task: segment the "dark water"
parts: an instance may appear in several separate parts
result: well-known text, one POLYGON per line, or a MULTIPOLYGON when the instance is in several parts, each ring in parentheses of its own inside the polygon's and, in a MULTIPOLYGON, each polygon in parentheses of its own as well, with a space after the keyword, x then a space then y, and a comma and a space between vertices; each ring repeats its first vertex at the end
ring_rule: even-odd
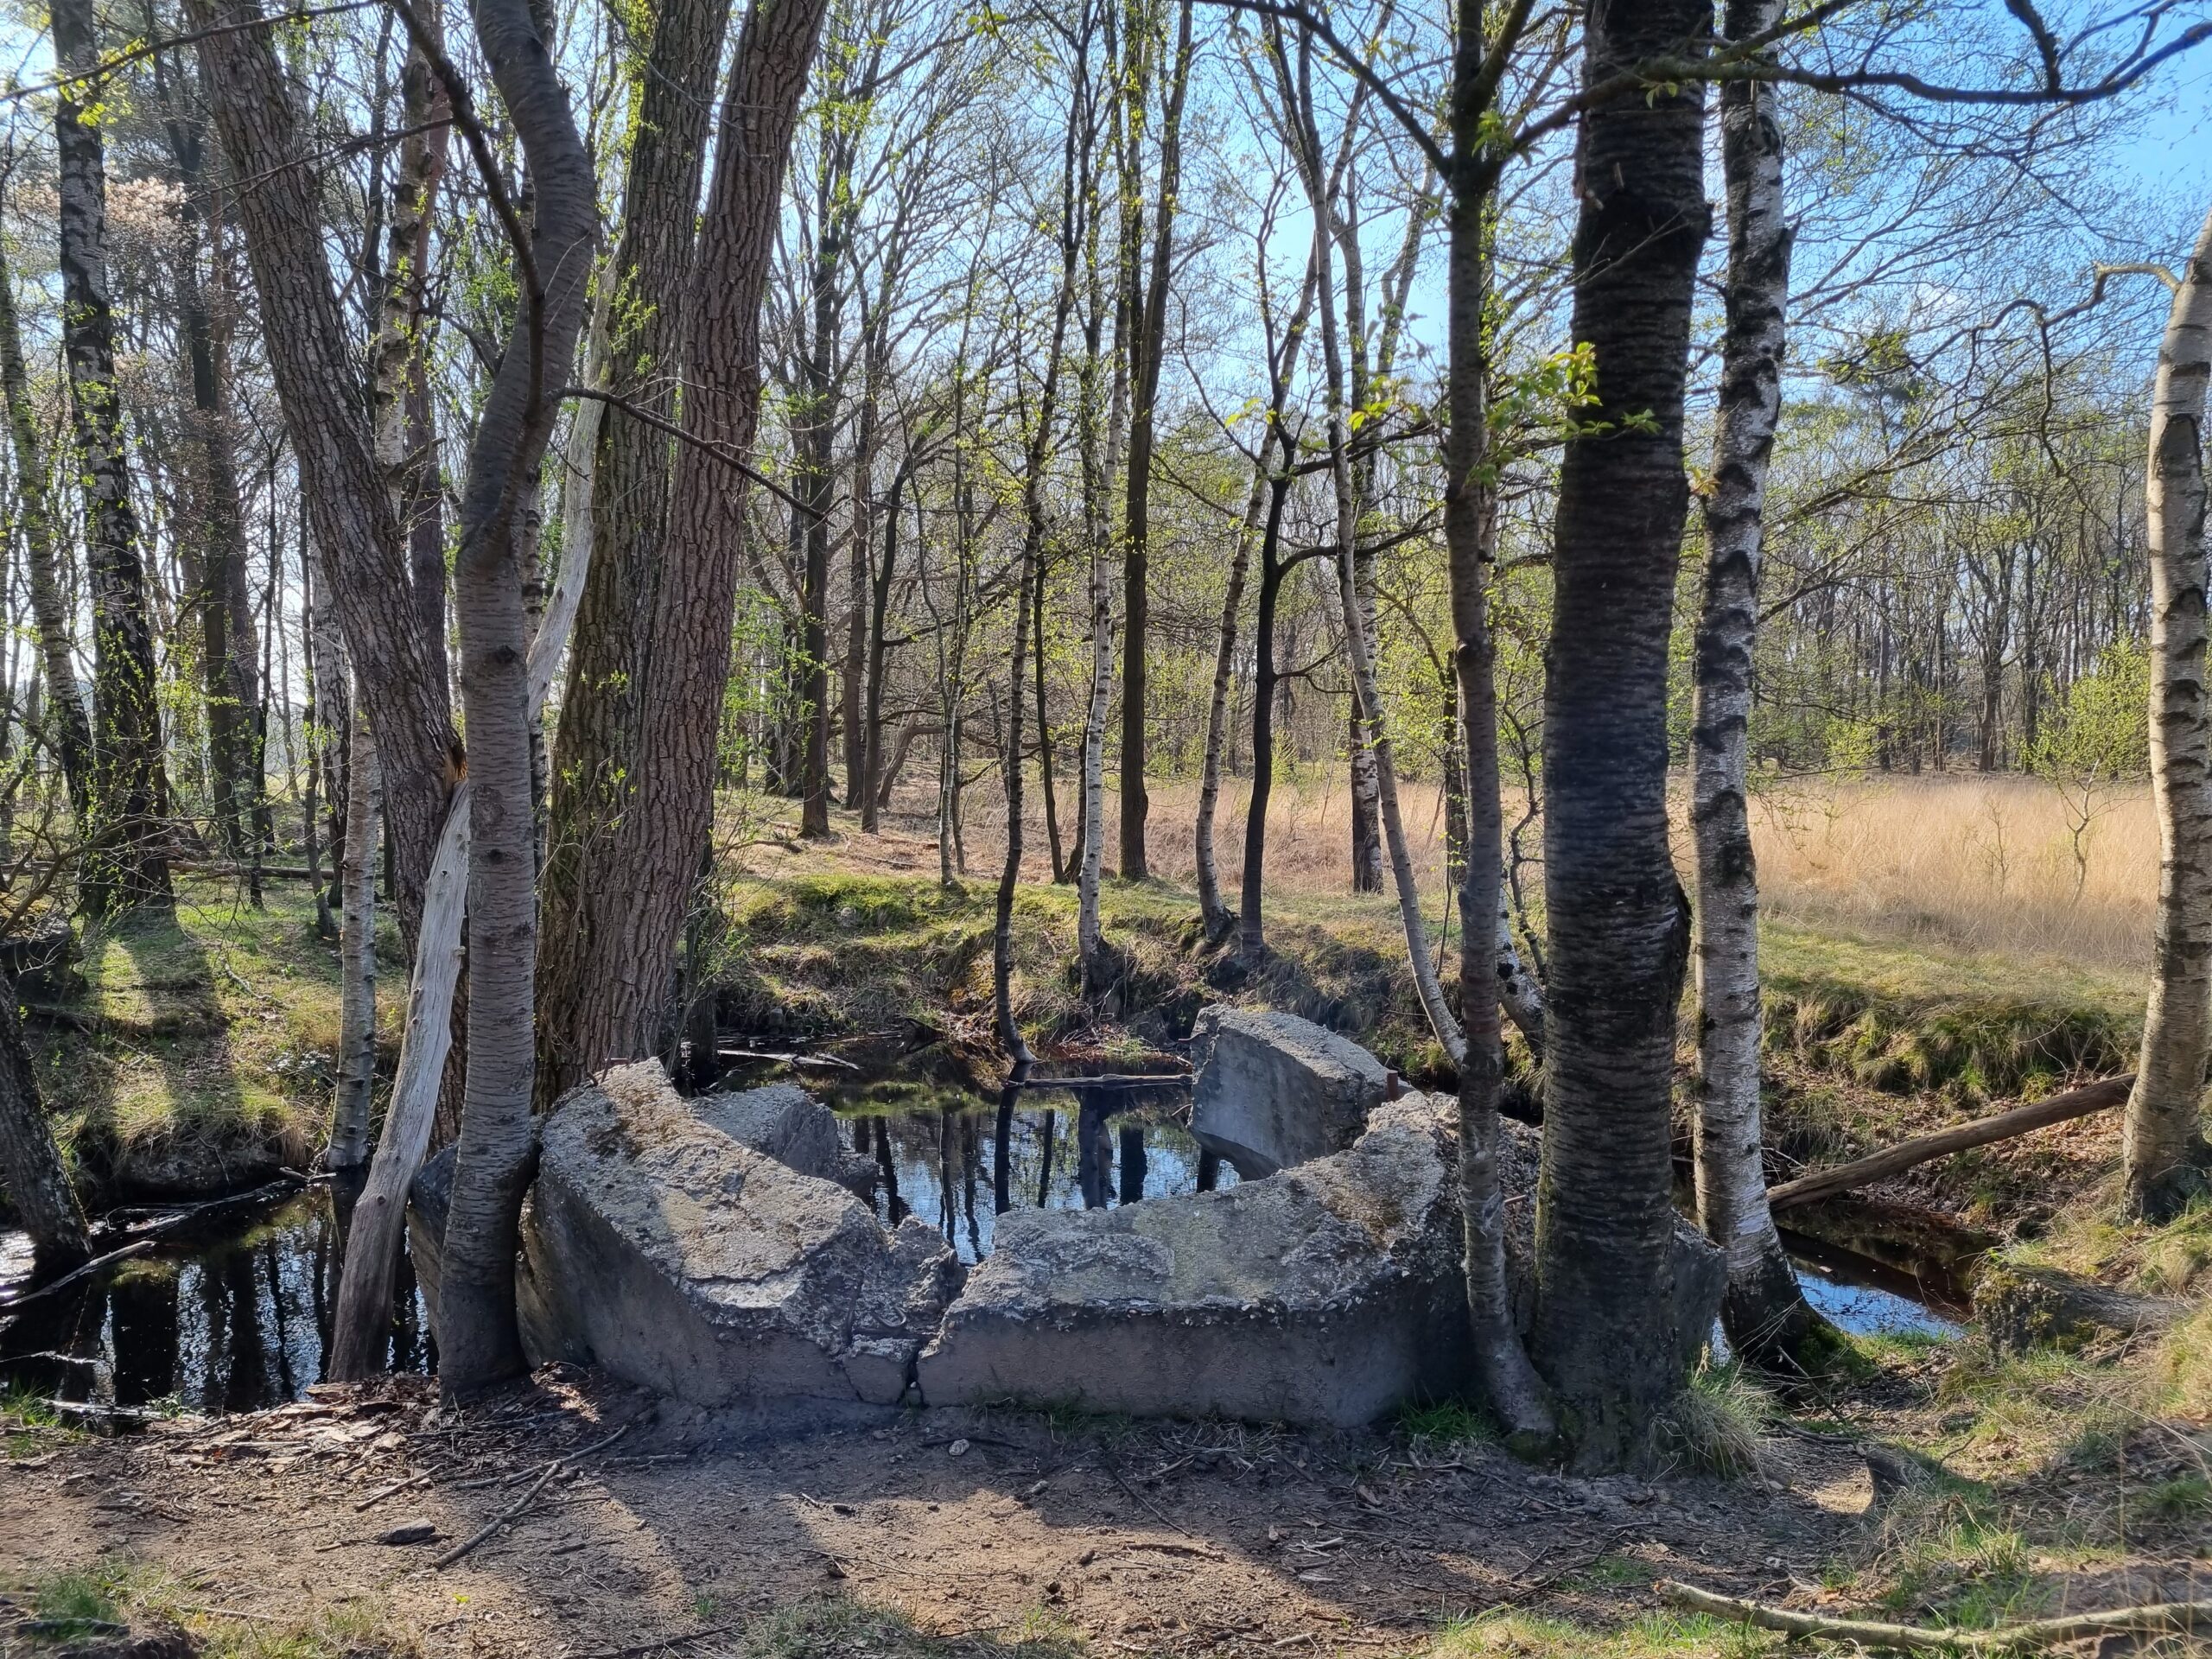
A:
MULTIPOLYGON (((1024 1089, 1001 1105, 957 1084, 881 1079, 849 1084, 832 1094, 856 1150, 875 1158, 893 1179, 879 1179, 874 1204, 880 1220, 910 1213, 930 1224, 970 1264, 990 1254, 998 1208, 998 1168, 1004 1155, 1007 1208, 1106 1207, 1198 1191, 1199 1150, 1183 1125, 1190 1097, 1185 1087, 1073 1090, 1024 1089)), ((1225 1190, 1237 1177, 1224 1163, 1214 1184, 1225 1190)))
MULTIPOLYGON (((341 1263, 337 1201, 327 1184, 254 1211, 227 1210, 202 1226, 165 1234, 149 1252, 0 1318, 0 1389, 65 1402, 124 1408, 218 1413, 254 1409, 296 1399, 323 1375, 341 1263)), ((1183 1123, 1189 1100, 1186 1088, 1033 1090, 991 1098, 953 1078, 859 1077, 830 1090, 854 1147, 879 1161, 875 1211, 886 1223, 911 1212, 938 1230, 969 1263, 992 1249, 1002 1161, 1008 1207, 1104 1207, 1198 1191, 1200 1155, 1183 1123)), ((1796 1237, 1790 1243, 1808 1300, 1853 1333, 1948 1338, 1961 1332, 1942 1287, 1796 1237)), ((391 1336, 391 1369, 429 1372, 435 1364, 426 1313, 403 1253, 391 1336)), ((22 1235, 0 1232, 0 1300, 14 1294, 30 1269, 22 1235)), ((1234 1185, 1235 1171, 1222 1166, 1216 1184, 1234 1185)))
MULTIPOLYGON (((132 1408, 214 1413, 251 1409, 294 1400, 323 1375, 341 1264, 332 1188, 322 1184, 257 1212, 227 1211, 206 1227, 164 1235, 152 1250, 42 1298, 13 1316, 0 1315, 0 1387, 64 1402, 132 1408)), ((434 1363, 426 1314, 403 1254, 392 1330, 391 1369, 427 1371, 434 1363)), ((10 1294, 29 1265, 19 1235, 0 1235, 0 1296, 10 1294)))
POLYGON ((1945 1341, 1964 1334, 1967 1310, 1961 1293, 1946 1279, 1920 1279, 1863 1256, 1792 1234, 1786 1238, 1807 1301, 1838 1327, 1854 1335, 1922 1338, 1945 1341))

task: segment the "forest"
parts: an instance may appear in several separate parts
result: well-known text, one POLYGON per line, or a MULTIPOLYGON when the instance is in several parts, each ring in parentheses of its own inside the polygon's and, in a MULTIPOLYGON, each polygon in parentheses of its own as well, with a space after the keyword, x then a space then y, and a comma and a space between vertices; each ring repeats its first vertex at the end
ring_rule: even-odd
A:
POLYGON ((0 20, 0 1655, 1004 1654, 1756 1655, 1792 1649, 2212 1653, 2212 761, 2204 421, 2212 375, 2212 11, 2200 0, 1067 0, 976 7, 950 0, 50 0, 0 20))

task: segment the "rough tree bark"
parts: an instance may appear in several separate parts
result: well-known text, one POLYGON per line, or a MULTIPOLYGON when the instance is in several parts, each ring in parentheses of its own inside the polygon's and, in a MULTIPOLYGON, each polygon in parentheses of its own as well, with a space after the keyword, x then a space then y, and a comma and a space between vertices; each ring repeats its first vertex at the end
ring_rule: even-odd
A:
POLYGON ((54 1139, 38 1087, 35 1071, 20 1023, 16 995, 12 982, 0 973, 0 1183, 34 1244, 38 1268, 73 1267, 90 1256, 86 1219, 54 1139))
MULTIPOLYGON (((1783 141, 1773 88, 1749 80, 1726 82, 1719 93, 1728 234, 1726 323, 1712 485, 1703 501, 1707 555, 1694 650, 1690 754, 1696 876, 1694 950, 1699 1003, 1699 1099, 1694 1125, 1696 1185, 1700 1225, 1727 1258, 1723 1323, 1735 1351, 1769 1368, 1818 1370, 1834 1332, 1807 1304, 1769 1211, 1763 1156, 1758 880, 1747 810, 1748 738, 1765 489, 1780 405, 1791 235, 1783 216, 1783 141)), ((1783 0, 1731 0, 1725 16, 1728 39, 1745 39, 1772 29, 1783 16, 1783 0)))
POLYGON ((2212 1049, 2212 700, 2207 690, 2206 487, 2202 429, 2212 365, 2212 213, 2209 214, 2174 293, 2153 389, 2145 503, 2152 575, 2152 698, 2149 730, 2152 783, 2161 834, 2160 881, 2155 930, 2155 963, 2135 1087, 2126 1110, 2123 1135, 2124 1177, 2129 1208, 2147 1219, 2168 1219, 2204 1186, 2208 1156, 2198 1119, 2208 1051, 2212 1049))
POLYGON ((521 1204, 534 1162, 534 998, 537 929, 535 825, 531 783, 530 632, 517 522, 537 480, 582 323, 598 228, 594 176, 558 72, 526 0, 475 0, 474 23, 486 64, 527 158, 535 207, 527 264, 516 249, 520 310, 478 421, 460 503, 455 591, 461 629, 463 702, 471 743, 467 937, 470 1009, 466 1092, 442 1250, 438 1330, 442 1389, 462 1396, 522 1370, 524 1363, 516 1319, 514 1275, 521 1204))
POLYGON ((0 250, 0 391, 4 391, 17 488, 15 520, 23 537, 28 592, 45 677, 47 714, 73 808, 81 815, 86 810, 91 765, 91 733, 77 682, 70 620, 63 594, 47 485, 47 461, 23 356, 11 273, 0 250))
MULTIPOLYGON (((1590 108, 1579 130, 1572 335, 1593 354, 1598 425, 1567 443, 1560 472, 1544 718, 1546 887, 1549 930, 1544 1144, 1537 1217, 1537 1294, 1531 1353, 1561 1403, 1577 1466, 1616 1467, 1642 1454, 1654 1421, 1684 1385, 1676 1335, 1671 1236, 1670 1097, 1676 1013, 1687 960, 1689 917, 1669 853, 1666 793, 1668 640, 1688 492, 1682 451, 1682 412, 1694 278, 1710 217, 1702 192, 1701 81, 1638 90, 1590 108)), ((1594 87, 1653 56, 1700 60, 1709 47, 1710 0, 1597 0, 1585 22, 1583 85, 1594 87)))
MULTIPOLYGON (((731 525, 742 518, 742 492, 722 456, 748 451, 759 410, 759 315, 793 125, 823 10, 823 0, 756 5, 742 29, 724 99, 719 143, 683 321, 685 442, 676 454, 664 546, 650 563, 609 580, 634 583, 623 613, 596 607, 579 617, 580 638, 561 734, 565 756, 571 708, 598 676, 584 664, 607 660, 609 647, 583 634, 620 627, 637 652, 619 706, 602 714, 620 746, 580 751, 582 760, 627 768, 616 812, 594 805, 589 837, 556 837, 554 863, 574 856, 566 896, 548 909, 548 982, 563 986, 545 1005, 545 1027, 559 1033, 553 1090, 611 1060, 652 1052, 671 997, 676 944, 709 839, 722 687, 727 683, 741 550, 731 525)), ((568 785, 566 758, 556 756, 557 790, 568 785)))
MULTIPOLYGON (((656 628, 687 590, 685 574, 661 558, 674 460, 671 438, 619 408, 603 414, 593 490, 594 555, 583 589, 557 734, 543 897, 545 947, 539 963, 538 1099, 543 1107, 604 1062, 655 1051, 663 1007, 633 1002, 606 970, 610 960, 648 962, 632 934, 627 870, 648 853, 657 827, 635 817, 649 696, 668 695, 659 681, 656 628)), ((620 238, 606 282, 620 303, 609 306, 608 385, 630 404, 664 421, 673 420, 684 340, 684 276, 690 266, 715 85, 728 20, 728 0, 683 0, 658 10, 637 74, 638 118, 629 157, 620 238)), ((674 923, 662 948, 673 950, 674 923)))
POLYGON ((96 917, 173 904, 166 842, 168 791, 162 745, 155 653, 115 371, 115 330, 107 262, 105 145, 95 108, 103 96, 96 18, 91 0, 57 0, 50 13, 56 62, 67 72, 86 75, 62 86, 55 102, 63 344, 72 396, 73 435, 83 499, 94 635, 92 759, 79 874, 79 902, 96 917))
POLYGON ((411 949, 461 754, 446 696, 442 647, 426 637, 402 532, 374 454, 367 387, 333 284, 322 222, 318 172, 304 160, 297 98, 278 62, 268 27, 256 25, 257 0, 186 0, 206 84, 225 89, 211 112, 235 175, 255 181, 236 198, 261 314, 264 344, 299 472, 307 517, 325 563, 383 766, 385 813, 396 874, 395 906, 403 936, 411 949))
MULTIPOLYGON (((1145 779, 1147 762, 1147 653, 1148 647, 1148 493, 1154 437, 1154 409, 1166 343, 1166 304, 1179 186, 1181 125, 1192 59, 1192 0, 1181 0, 1176 47, 1161 123, 1160 177, 1148 277, 1135 281, 1136 245, 1141 242, 1141 206, 1131 168, 1141 161, 1141 109, 1147 77, 1141 71, 1131 77, 1130 109, 1124 144, 1125 237, 1131 219, 1137 225, 1125 264, 1125 305, 1134 326, 1128 334, 1130 401, 1123 552, 1123 683, 1119 788, 1121 806, 1119 873, 1123 879, 1141 879, 1148 874, 1146 835, 1149 804, 1145 779)), ((1150 51, 1141 7, 1131 5, 1124 48, 1140 62, 1150 51)))
MULTIPOLYGON (((1076 423, 1084 537, 1088 560, 1090 660, 1080 766, 1078 843, 1073 853, 1078 895, 1078 956, 1086 986, 1099 983, 1104 967, 1099 903, 1103 842, 1103 747, 1111 695, 1113 621, 1106 496, 1114 467, 1102 350, 1109 298, 1100 255, 1098 187, 1095 171, 1090 175, 1084 245, 1085 295, 1084 356, 1079 370, 1076 423)), ((1120 100, 1109 96, 1109 128, 1119 120, 1120 100)))

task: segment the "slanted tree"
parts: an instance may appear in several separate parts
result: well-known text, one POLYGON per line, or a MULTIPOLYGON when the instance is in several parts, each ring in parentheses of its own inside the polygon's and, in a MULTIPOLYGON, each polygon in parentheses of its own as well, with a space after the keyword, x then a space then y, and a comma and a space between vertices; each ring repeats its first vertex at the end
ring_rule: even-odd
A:
MULTIPOLYGON (((1544 1142, 1538 1205, 1533 1357, 1560 1399, 1577 1467, 1617 1467, 1642 1454, 1657 1417, 1684 1386, 1671 1249, 1671 1091, 1676 1013, 1687 963, 1689 913, 1670 855, 1667 804, 1668 641, 1688 493, 1682 448, 1682 414, 1695 278, 1710 218, 1702 189, 1702 82, 1687 79, 1603 99, 1580 115, 1572 329, 1595 367, 1593 423, 1567 441, 1560 463, 1544 707, 1545 885, 1549 931, 1544 1142)), ((1582 85, 1593 91, 1659 56, 1695 68, 1709 49, 1710 0, 1598 0, 1585 17, 1582 85)))
POLYGON ((3 974, 0 974, 0 1184, 33 1243, 39 1267, 72 1267, 86 1259, 90 1254, 85 1216, 54 1141, 20 1020, 15 984, 3 974))

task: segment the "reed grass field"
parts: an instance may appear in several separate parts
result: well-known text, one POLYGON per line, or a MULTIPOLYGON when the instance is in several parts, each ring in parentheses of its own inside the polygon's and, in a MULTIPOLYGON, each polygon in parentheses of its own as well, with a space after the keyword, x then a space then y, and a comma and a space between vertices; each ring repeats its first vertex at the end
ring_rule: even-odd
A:
MULTIPOLYGON (((2130 971, 2148 967, 2158 874, 2158 836, 2147 785, 2108 789, 2084 801, 2033 778, 1969 773, 1770 780, 1753 795, 1752 818, 1764 902, 1772 920, 1800 929, 2130 971)), ((1308 896, 1346 890, 1349 876, 1349 799, 1341 769, 1329 767, 1278 781, 1271 804, 1267 877, 1269 890, 1308 896)), ((1197 784, 1188 780, 1153 785, 1148 842, 1154 876, 1180 886, 1192 882, 1197 784)), ((1444 901, 1442 793, 1433 785, 1406 782, 1400 795, 1410 849, 1432 912, 1444 901)), ((1002 798, 993 779, 966 791, 963 836, 969 880, 995 876, 1003 858, 1002 798)), ((1243 852, 1249 780, 1224 783, 1217 822, 1217 861, 1232 903, 1243 852)), ((912 841, 934 836, 934 792, 904 791, 885 824, 905 844, 893 865, 917 868, 912 841)), ((1033 780, 1025 811, 1025 879, 1050 880, 1045 816, 1033 780)), ((1522 883, 1534 901, 1541 893, 1541 826, 1530 823, 1521 835, 1522 883)), ((1686 783, 1675 791, 1676 858, 1688 882, 1691 860, 1686 783)), ((796 804, 754 798, 752 810, 777 832, 795 828, 796 804)), ((1062 839, 1069 840, 1077 801, 1064 785, 1058 800, 1062 839)), ((1108 868, 1113 864, 1116 803, 1109 779, 1108 868)), ((1508 830, 1519 815, 1518 802, 1508 800, 1508 830)))

